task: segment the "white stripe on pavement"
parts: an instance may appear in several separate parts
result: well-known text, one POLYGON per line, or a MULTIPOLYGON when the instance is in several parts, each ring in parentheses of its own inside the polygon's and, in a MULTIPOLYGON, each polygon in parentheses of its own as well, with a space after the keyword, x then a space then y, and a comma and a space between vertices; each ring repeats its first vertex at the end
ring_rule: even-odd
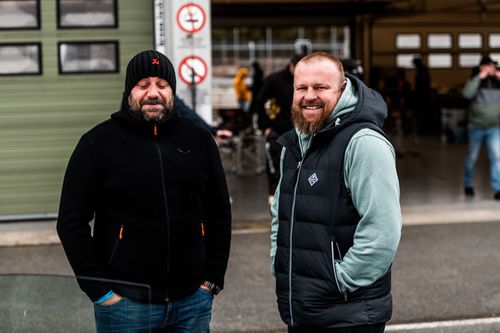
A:
POLYGON ((469 326, 473 326, 491 324, 500 323, 500 317, 492 317, 488 318, 483 318, 460 320, 442 321, 432 322, 418 323, 387 325, 386 329, 387 332, 393 331, 416 330, 420 330, 437 328, 448 327, 469 326))

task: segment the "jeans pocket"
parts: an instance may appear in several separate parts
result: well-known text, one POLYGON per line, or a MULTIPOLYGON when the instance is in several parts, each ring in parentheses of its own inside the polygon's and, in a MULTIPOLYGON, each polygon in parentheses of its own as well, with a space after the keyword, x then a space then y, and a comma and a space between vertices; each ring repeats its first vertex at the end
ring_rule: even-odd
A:
POLYGON ((213 292, 208 290, 204 288, 202 288, 200 287, 198 291, 199 292, 202 294, 208 295, 212 297, 214 296, 213 292))
POLYGON ((125 302, 125 297, 122 297, 119 301, 110 305, 103 305, 95 303, 94 304, 96 309, 111 309, 116 307, 120 305, 125 302))

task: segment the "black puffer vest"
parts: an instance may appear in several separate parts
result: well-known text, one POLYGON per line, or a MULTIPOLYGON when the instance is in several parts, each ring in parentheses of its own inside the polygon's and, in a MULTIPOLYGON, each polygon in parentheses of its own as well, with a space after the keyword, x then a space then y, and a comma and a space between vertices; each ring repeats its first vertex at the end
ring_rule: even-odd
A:
POLYGON ((370 90, 360 82, 350 77, 358 92, 358 104, 354 111, 344 117, 336 119, 326 128, 317 133, 313 138, 307 153, 302 157, 300 152, 297 134, 293 131, 288 132, 278 140, 287 149, 284 156, 279 201, 279 224, 275 264, 276 284, 279 311, 284 322, 289 326, 308 326, 328 328, 379 323, 389 321, 392 311, 392 300, 390 290, 390 270, 371 286, 361 288, 352 293, 343 292, 337 280, 335 269, 335 260, 341 260, 353 244, 354 234, 360 217, 352 202, 350 194, 344 183, 344 153, 351 137, 362 128, 370 128, 382 133, 380 118, 387 111, 378 94, 370 90), (377 118, 372 118, 375 114, 362 115, 373 107, 375 101, 378 113, 377 118), (367 93, 371 103, 371 107, 364 107, 367 93))

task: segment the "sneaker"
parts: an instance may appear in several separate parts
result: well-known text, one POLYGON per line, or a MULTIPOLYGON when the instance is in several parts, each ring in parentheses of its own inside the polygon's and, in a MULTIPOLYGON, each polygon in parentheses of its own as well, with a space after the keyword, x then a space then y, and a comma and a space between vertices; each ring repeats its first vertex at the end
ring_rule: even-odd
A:
POLYGON ((474 189, 471 187, 465 187, 464 189, 464 193, 466 197, 473 197, 474 195, 474 189))
POLYGON ((496 200, 500 200, 500 191, 496 191, 494 195, 494 199, 496 200))

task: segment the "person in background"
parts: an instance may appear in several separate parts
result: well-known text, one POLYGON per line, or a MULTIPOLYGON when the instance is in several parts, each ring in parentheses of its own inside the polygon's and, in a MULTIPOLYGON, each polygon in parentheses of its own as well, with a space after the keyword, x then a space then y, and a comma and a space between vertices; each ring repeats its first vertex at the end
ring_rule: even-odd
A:
POLYGON ((231 236, 231 211, 226 181, 216 143, 208 131, 179 115, 175 107, 176 79, 174 68, 166 56, 156 51, 150 50, 138 53, 128 63, 121 109, 82 136, 69 160, 62 189, 57 227, 57 231, 66 254, 80 286, 94 304, 94 309, 97 332, 170 332, 205 333, 209 331, 213 298, 224 286, 224 278, 228 260, 231 236), (92 233, 90 224, 94 220, 92 233))
POLYGON ((270 205, 280 177, 279 170, 279 160, 281 147, 276 141, 278 137, 292 128, 291 109, 293 94, 293 75, 296 63, 301 59, 302 55, 295 55, 289 59, 286 67, 277 72, 271 74, 265 78, 263 85, 255 100, 255 107, 258 117, 258 126, 262 131, 266 138, 266 154, 267 158, 266 169, 266 174, 268 182, 268 202, 270 205))
POLYGON ((496 69, 497 62, 492 60, 489 56, 483 56, 480 61, 479 70, 466 83, 463 89, 463 96, 470 101, 468 119, 468 136, 469 148, 467 156, 465 160, 464 175, 464 192, 466 196, 470 197, 474 196, 474 171, 479 152, 483 144, 487 147, 490 164, 491 183, 494 193, 494 199, 500 200, 500 71, 496 69))
POLYGON ((252 63, 252 84, 251 88, 252 98, 250 108, 251 113, 256 113, 256 109, 255 105, 256 103, 256 99, 262 87, 264 80, 264 73, 261 67, 257 61, 256 61, 252 63))
POLYGON ((413 110, 415 115, 417 128, 419 134, 427 134, 431 131, 432 123, 431 93, 430 76, 427 66, 424 65, 420 56, 418 56, 413 59, 413 63, 415 67, 415 77, 413 97, 413 110))
POLYGON ((250 101, 252 96, 251 91, 247 85, 246 80, 249 74, 248 68, 242 66, 238 71, 233 81, 234 88, 237 101, 241 112, 247 112, 248 110, 250 101))
POLYGON ((251 91, 246 81, 248 77, 249 73, 248 68, 242 66, 238 71, 233 81, 233 84, 237 102, 238 104, 238 111, 236 119, 237 132, 245 131, 246 130, 250 130, 251 120, 250 105, 252 97, 251 91))
POLYGON ((219 141, 233 137, 233 132, 229 130, 225 129, 219 129, 210 125, 200 116, 195 112, 179 97, 175 95, 175 106, 178 111, 180 116, 184 117, 205 128, 219 141))
POLYGON ((296 66, 294 76, 294 91, 292 109, 294 127, 277 140, 283 147, 281 155, 281 178, 272 203, 271 249, 270 253, 273 272, 275 276, 278 308, 282 319, 287 325, 289 332, 314 333, 381 333, 392 314, 391 267, 400 238, 402 221, 399 201, 400 194, 395 162, 395 151, 381 129, 387 114, 387 108, 383 98, 352 75, 345 76, 340 59, 327 53, 319 52, 305 56, 296 66))

